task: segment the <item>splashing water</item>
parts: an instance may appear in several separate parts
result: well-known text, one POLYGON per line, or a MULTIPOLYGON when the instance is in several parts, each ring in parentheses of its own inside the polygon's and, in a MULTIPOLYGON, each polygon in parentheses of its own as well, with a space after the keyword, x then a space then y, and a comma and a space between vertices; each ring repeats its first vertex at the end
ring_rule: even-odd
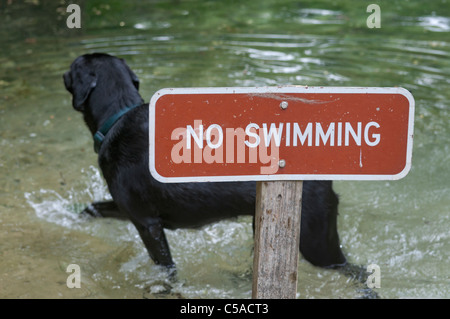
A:
POLYGON ((82 169, 80 174, 89 176, 84 188, 80 191, 72 187, 65 195, 60 195, 57 191, 50 189, 41 189, 37 191, 29 192, 24 193, 27 203, 35 210, 36 216, 49 222, 54 223, 69 228, 81 227, 80 225, 83 221, 79 214, 89 202, 111 199, 106 186, 102 179, 101 175, 98 169, 91 165, 88 170, 82 169))

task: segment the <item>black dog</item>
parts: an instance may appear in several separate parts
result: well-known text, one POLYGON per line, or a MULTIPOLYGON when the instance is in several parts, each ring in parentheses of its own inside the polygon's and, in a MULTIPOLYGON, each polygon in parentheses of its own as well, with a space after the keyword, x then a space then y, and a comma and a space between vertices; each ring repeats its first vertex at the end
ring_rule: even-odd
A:
MULTIPOLYGON (((156 181, 150 174, 148 153, 149 108, 138 93, 139 80, 122 59, 105 54, 96 53, 80 56, 72 64, 70 70, 63 75, 66 89, 73 95, 73 107, 82 113, 85 121, 94 137, 100 167, 114 201, 92 203, 85 211, 90 215, 131 219, 138 231, 154 263, 170 267, 175 267, 163 228, 199 227, 215 221, 240 215, 254 215, 256 184, 251 182, 195 183, 165 184, 156 181)), ((306 259, 314 265, 325 267, 337 267, 346 264, 346 260, 341 251, 337 229, 338 199, 332 188, 332 181, 305 181, 303 188, 300 251, 306 259)))

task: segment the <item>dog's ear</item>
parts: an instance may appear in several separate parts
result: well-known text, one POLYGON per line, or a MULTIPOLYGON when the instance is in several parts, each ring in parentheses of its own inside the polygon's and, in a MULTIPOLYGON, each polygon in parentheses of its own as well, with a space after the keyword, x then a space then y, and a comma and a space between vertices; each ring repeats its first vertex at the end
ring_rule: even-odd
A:
POLYGON ((92 91, 96 87, 97 83, 97 77, 95 73, 90 72, 88 73, 82 73, 80 81, 77 83, 76 87, 72 87, 73 102, 73 106, 76 110, 80 111, 84 111, 84 104, 92 91))

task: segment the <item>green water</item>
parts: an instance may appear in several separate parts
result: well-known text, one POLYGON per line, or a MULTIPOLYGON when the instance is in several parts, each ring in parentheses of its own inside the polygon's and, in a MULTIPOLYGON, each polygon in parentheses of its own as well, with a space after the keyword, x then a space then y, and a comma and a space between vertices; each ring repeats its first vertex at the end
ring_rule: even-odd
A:
MULTIPOLYGON (((61 77, 75 57, 85 53, 104 52, 123 57, 141 80, 141 94, 147 102, 156 90, 166 87, 243 86, 281 85, 405 87, 415 96, 416 105, 412 172, 402 180, 390 182, 335 182, 341 200, 339 228, 343 248, 350 262, 361 265, 378 264, 381 271, 381 288, 374 289, 380 298, 450 298, 450 189, 450 127, 450 1, 378 1, 381 11, 381 28, 367 28, 368 1, 283 1, 277 0, 203 1, 34 1, 1 1, 0 8, 0 298, 249 298, 251 294, 253 247, 251 219, 244 218, 218 223, 199 230, 180 230, 167 232, 179 277, 168 294, 164 273, 150 261, 136 231, 129 223, 120 221, 83 219, 76 214, 88 202, 110 197, 97 167, 91 137, 79 114, 72 110, 70 95, 65 90, 61 77), (66 25, 68 3, 79 3, 82 11, 81 29, 69 29, 66 25), (68 264, 79 264, 81 271, 81 288, 69 289, 66 284, 68 264)), ((300 258, 298 298, 360 298, 365 286, 336 271, 315 268, 300 258)))

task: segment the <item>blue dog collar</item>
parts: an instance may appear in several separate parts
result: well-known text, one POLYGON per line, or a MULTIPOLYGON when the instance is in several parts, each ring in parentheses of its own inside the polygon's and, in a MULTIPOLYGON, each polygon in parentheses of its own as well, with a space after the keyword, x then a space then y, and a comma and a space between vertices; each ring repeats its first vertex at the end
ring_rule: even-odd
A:
POLYGON ((139 103, 123 109, 117 113, 107 119, 103 125, 100 128, 94 135, 94 150, 97 154, 99 150, 104 139, 108 132, 119 119, 125 114, 129 111, 141 105, 141 103, 139 103))

